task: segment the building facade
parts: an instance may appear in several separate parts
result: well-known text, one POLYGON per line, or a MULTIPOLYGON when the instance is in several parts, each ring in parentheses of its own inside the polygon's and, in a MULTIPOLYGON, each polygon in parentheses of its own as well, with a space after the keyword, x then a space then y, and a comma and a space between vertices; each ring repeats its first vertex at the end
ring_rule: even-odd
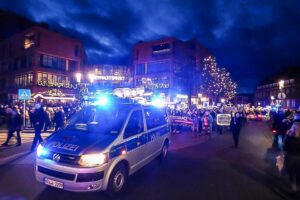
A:
POLYGON ((130 65, 132 66, 133 78, 133 83, 134 87, 143 87, 151 91, 159 93, 163 93, 167 95, 172 99, 175 94, 185 94, 189 96, 196 95, 200 92, 200 73, 203 63, 204 58, 209 56, 210 54, 197 40, 186 41, 188 42, 181 41, 173 37, 169 37, 167 38, 145 42, 141 42, 133 46, 130 58, 130 65))
POLYGON ((75 78, 75 72, 80 71, 84 71, 86 62, 86 53, 80 41, 49 30, 41 27, 32 27, 12 35, 10 38, 0 41, 0 101, 8 101, 17 100, 17 91, 21 88, 30 89, 33 96, 39 95, 41 97, 48 94, 57 95, 59 96, 74 95, 77 88, 77 84, 75 78))
POLYGON ((284 85, 283 89, 279 90, 279 83, 277 82, 258 86, 256 90, 254 95, 255 101, 255 105, 257 106, 278 105, 282 106, 286 108, 295 109, 299 109, 300 103, 300 84, 299 80, 295 79, 287 79, 289 80, 284 80, 284 85))
POLYGON ((262 84, 258 86, 254 94, 254 102, 255 106, 279 105, 286 108, 295 109, 300 109, 300 67, 294 68, 287 68, 277 75, 270 77, 262 84), (281 85, 280 87, 280 81, 282 81, 281 85))

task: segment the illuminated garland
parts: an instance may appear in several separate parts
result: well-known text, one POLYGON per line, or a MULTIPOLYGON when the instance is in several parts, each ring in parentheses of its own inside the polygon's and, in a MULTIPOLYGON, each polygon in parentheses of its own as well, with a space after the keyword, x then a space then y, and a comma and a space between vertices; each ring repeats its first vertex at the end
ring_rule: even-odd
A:
POLYGON ((56 83, 51 83, 44 81, 38 81, 37 84, 38 86, 49 87, 56 87, 60 88, 73 89, 77 89, 78 85, 76 84, 77 85, 69 84, 60 83, 54 82, 56 83))
POLYGON ((141 86, 142 84, 145 88, 149 89, 153 89, 152 90, 155 88, 156 89, 166 89, 170 88, 170 84, 168 83, 162 83, 162 81, 166 81, 169 82, 168 78, 164 77, 163 78, 159 78, 155 77, 156 78, 142 78, 137 81, 141 83, 141 86))

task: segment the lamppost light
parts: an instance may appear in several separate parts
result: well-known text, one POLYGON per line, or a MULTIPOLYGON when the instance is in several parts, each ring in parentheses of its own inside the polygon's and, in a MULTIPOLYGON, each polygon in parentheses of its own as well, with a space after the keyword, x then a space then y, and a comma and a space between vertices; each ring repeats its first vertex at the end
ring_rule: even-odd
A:
POLYGON ((91 72, 88 76, 89 79, 91 83, 93 83, 95 79, 95 75, 92 73, 91 72))
POLYGON ((279 87, 281 90, 284 86, 284 80, 280 80, 279 83, 279 87))
POLYGON ((76 73, 75 76, 76 76, 76 80, 79 84, 81 81, 82 74, 80 73, 76 73))

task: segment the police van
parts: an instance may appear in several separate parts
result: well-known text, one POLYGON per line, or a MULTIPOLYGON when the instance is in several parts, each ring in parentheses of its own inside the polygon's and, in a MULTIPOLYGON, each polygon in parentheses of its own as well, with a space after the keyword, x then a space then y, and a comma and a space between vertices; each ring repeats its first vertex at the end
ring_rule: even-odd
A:
POLYGON ((38 181, 50 186, 70 191, 80 192, 95 191, 105 191, 109 194, 113 195, 122 192, 127 181, 127 178, 139 169, 157 157, 161 159, 165 159, 170 143, 170 132, 167 125, 164 110, 154 106, 145 106, 137 104, 110 104, 103 98, 98 105, 94 105, 86 106, 73 116, 65 128, 56 132, 39 145, 37 149, 35 169, 35 174, 38 181))

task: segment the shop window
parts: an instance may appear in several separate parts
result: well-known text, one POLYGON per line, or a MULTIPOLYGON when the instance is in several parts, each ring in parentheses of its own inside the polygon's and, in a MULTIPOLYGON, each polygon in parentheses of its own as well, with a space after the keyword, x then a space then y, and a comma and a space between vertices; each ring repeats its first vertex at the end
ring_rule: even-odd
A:
POLYGON ((57 75, 54 75, 53 73, 53 82, 56 83, 57 83, 57 75))
POLYGON ((52 74, 48 74, 48 83, 52 83, 52 74))
POLYGON ((42 73, 38 72, 37 75, 37 81, 42 81, 42 73))
POLYGON ((42 81, 45 81, 46 82, 48 78, 47 73, 43 73, 42 76, 42 81))
POLYGON ((33 84, 33 74, 28 74, 28 84, 31 85, 33 84))
POLYGON ((31 33, 27 33, 25 36, 24 48, 27 49, 35 45, 35 35, 32 31, 31 33))

